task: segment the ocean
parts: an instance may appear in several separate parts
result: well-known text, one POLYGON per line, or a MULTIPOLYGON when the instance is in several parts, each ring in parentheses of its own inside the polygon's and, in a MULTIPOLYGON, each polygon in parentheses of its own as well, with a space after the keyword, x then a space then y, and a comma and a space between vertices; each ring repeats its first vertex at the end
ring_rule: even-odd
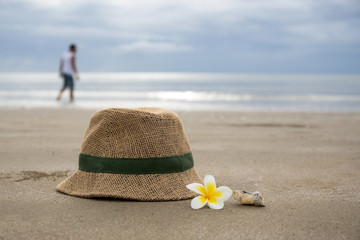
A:
POLYGON ((75 82, 75 102, 69 103, 69 91, 65 91, 60 102, 54 101, 62 84, 62 79, 55 73, 0 73, 0 108, 82 108, 99 109, 107 107, 142 107, 147 106, 167 108, 172 110, 221 111, 300 111, 341 112, 360 112, 360 75, 290 75, 246 74, 198 73, 122 73, 80 73, 80 81, 75 82))

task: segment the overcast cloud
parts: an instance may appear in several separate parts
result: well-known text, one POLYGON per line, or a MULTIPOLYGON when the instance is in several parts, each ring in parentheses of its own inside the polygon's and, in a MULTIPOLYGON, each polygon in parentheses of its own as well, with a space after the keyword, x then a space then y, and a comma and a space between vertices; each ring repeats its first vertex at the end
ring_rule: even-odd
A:
POLYGON ((74 42, 79 46, 78 64, 81 71, 171 71, 216 72, 274 73, 360 73, 360 0, 209 0, 205 1, 193 0, 170 1, 166 0, 104 0, 100 1, 66 0, 0 0, 0 71, 56 71, 60 55, 66 50, 69 43, 74 42))

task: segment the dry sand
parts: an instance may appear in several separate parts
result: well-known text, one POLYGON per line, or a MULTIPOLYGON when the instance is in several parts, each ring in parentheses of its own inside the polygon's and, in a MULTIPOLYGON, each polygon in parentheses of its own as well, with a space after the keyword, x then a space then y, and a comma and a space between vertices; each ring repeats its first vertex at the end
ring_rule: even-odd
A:
POLYGON ((55 186, 77 168, 77 159, 83 135, 93 111, 87 110, 35 110, 0 110, 0 147, 1 157, 0 180, 0 239, 360 239, 360 114, 294 113, 189 112, 180 112, 192 148, 196 166, 201 176, 211 174, 215 176, 218 184, 235 189, 263 192, 266 202, 265 208, 238 205, 233 198, 226 202, 224 209, 218 211, 207 208, 196 210, 190 209, 190 200, 174 202, 146 202, 82 199, 55 192, 55 186))

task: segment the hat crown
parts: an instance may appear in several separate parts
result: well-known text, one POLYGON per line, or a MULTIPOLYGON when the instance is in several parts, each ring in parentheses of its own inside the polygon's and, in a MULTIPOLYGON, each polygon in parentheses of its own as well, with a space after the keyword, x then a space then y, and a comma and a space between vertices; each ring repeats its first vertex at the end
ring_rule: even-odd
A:
POLYGON ((89 125, 82 142, 81 153, 97 157, 114 158, 149 158, 164 157, 181 155, 191 152, 190 147, 180 119, 176 113, 164 109, 156 108, 140 108, 136 109, 114 108, 110 108, 96 112, 91 119, 89 125))

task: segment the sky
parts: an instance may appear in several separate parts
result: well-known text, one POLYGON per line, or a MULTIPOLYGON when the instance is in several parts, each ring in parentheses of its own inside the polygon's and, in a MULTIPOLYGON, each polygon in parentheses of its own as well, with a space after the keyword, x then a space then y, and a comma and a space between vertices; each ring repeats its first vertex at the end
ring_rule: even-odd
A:
POLYGON ((74 43, 78 46, 77 61, 79 72, 207 72, 303 74, 360 74, 360 0, 167 0, 24 0, 0 0, 0 72, 57 72, 61 54, 68 49, 69 43, 74 43))

